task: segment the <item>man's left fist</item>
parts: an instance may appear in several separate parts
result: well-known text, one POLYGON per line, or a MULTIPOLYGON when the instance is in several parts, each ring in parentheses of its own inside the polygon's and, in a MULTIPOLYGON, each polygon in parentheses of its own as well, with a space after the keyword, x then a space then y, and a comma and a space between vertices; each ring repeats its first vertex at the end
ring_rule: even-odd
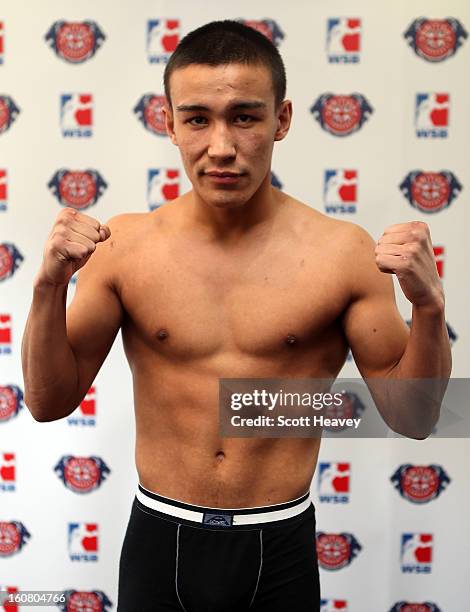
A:
POLYGON ((386 229, 376 245, 375 253, 377 266, 383 273, 395 273, 406 298, 413 304, 419 306, 429 306, 442 308, 444 303, 444 296, 441 282, 438 275, 429 228, 425 222, 414 221, 390 226, 386 229))

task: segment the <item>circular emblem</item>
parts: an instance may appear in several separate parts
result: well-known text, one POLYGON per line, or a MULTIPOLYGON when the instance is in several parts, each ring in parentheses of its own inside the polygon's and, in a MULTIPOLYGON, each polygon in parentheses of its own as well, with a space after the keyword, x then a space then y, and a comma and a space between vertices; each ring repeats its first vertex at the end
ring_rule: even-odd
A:
MULTIPOLYGON (((357 400, 355 395, 349 392, 343 391, 341 394, 341 405, 332 405, 325 408, 325 418, 332 419, 349 419, 357 417, 356 416, 355 404, 357 400)), ((339 432, 349 428, 350 427, 346 425, 328 426, 324 425, 323 429, 334 432, 339 432)))
POLYGON ((70 62, 77 63, 83 62, 91 56, 93 52, 94 40, 94 34, 91 27, 84 23, 66 23, 61 26, 57 32, 56 37, 56 43, 59 54, 65 59, 70 62))
POLYGON ((416 44, 420 52, 427 60, 437 62, 445 59, 449 56, 453 54, 456 46, 456 35, 454 30, 448 22, 443 20, 425 20, 418 28, 416 34, 416 44))
POLYGON ((103 608, 100 599, 96 593, 76 591, 69 596, 67 603, 67 612, 102 612, 103 608))
POLYGON ((166 132, 164 116, 162 109, 166 102, 165 96, 161 96, 153 95, 147 102, 144 109, 144 120, 147 127, 152 131, 160 135, 166 135, 166 132))
POLYGON ((350 546, 344 536, 337 534, 320 534, 317 539, 317 552, 319 563, 323 569, 333 570, 337 570, 342 568, 348 564, 350 559, 350 546))
POLYGON ((450 188, 449 183, 444 176, 438 173, 426 172, 418 175, 412 183, 411 192, 413 202, 416 204, 416 207, 424 212, 437 212, 448 206, 450 194, 450 188))
POLYGON ((85 457, 71 457, 65 465, 64 472, 65 480, 68 486, 73 490, 80 493, 84 492, 88 492, 96 487, 99 481, 100 477, 99 469, 96 463, 93 459, 85 457))
POLYGON ((270 28, 268 23, 261 21, 250 20, 246 20, 242 23, 247 26, 252 28, 256 30, 262 34, 272 42, 273 42, 273 35, 272 28, 270 28))
POLYGON ((0 421, 8 419, 15 414, 16 410, 16 395, 10 387, 4 386, 0 386, 0 421))
POLYGON ((6 278, 12 274, 13 267, 13 255, 10 249, 4 244, 0 244, 0 281, 6 278))
POLYGON ((6 522, 0 522, 0 556, 5 556, 10 555, 19 550, 21 539, 20 533, 16 525, 6 522))
POLYGON ((0 96, 0 133, 5 132, 8 127, 9 122, 10 114, 9 108, 4 98, 0 96))
POLYGON ((413 466, 406 469, 402 476, 402 485, 405 495, 412 501, 418 503, 426 502, 436 497, 438 491, 439 481, 438 476, 433 468, 429 466, 413 466))
POLYGON ((88 172, 73 171, 65 173, 60 182, 59 192, 60 200, 68 205, 77 209, 81 209, 86 208, 92 204, 96 197, 97 187, 94 179, 88 172))
POLYGON ((361 108, 359 102, 351 96, 333 96, 326 101, 322 110, 323 119, 329 130, 336 135, 345 135, 351 133, 359 124, 361 117, 361 108))

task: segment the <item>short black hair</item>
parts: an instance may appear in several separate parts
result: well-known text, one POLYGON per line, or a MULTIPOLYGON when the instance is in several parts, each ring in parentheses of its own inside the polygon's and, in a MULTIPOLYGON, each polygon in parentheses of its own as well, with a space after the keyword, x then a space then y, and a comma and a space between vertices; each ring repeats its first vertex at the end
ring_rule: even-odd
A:
POLYGON ((164 72, 164 86, 166 98, 171 107, 170 89, 169 85, 171 76, 174 71, 192 64, 199 64, 215 66, 233 63, 239 63, 251 65, 265 65, 271 72, 276 109, 284 99, 286 92, 286 77, 284 63, 276 46, 263 34, 253 28, 232 20, 210 22, 188 33, 179 43, 176 49, 171 55, 164 72))

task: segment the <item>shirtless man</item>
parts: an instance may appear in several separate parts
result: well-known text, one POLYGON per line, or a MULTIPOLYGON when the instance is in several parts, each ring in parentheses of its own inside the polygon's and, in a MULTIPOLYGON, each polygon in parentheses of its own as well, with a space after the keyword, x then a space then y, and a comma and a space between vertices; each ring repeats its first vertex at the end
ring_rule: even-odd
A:
MULTIPOLYGON (((285 98, 285 71, 277 49, 259 33, 235 22, 215 22, 190 33, 180 44, 166 68, 166 128, 173 144, 177 145, 193 189, 171 203, 149 213, 117 215, 106 224, 71 209, 61 210, 46 244, 42 265, 35 280, 33 300, 22 345, 26 403, 36 421, 50 421, 66 417, 76 408, 91 385, 120 328, 134 383, 136 427, 136 465, 140 482, 121 553, 118 611, 123 612, 168 611, 227 611, 314 612, 320 609, 314 510, 308 496, 319 449, 319 439, 220 438, 218 416, 218 382, 220 378, 336 378, 350 348, 363 377, 447 379, 452 363, 444 315, 444 296, 437 273, 427 225, 416 222, 389 227, 376 246, 367 233, 355 225, 329 218, 269 185, 273 144, 287 136, 293 105, 285 98), (413 308, 411 334, 396 309, 391 273, 395 273, 413 308), (65 307, 68 280, 80 268, 76 294, 67 312, 65 307)), ((402 407, 379 405, 384 419, 403 435, 426 438, 438 417, 436 411, 418 413, 419 431, 408 426, 402 407)))

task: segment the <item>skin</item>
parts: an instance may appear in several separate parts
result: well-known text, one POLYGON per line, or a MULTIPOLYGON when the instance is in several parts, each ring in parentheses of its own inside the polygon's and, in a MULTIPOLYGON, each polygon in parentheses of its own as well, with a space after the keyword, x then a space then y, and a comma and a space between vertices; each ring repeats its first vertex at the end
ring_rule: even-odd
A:
MULTIPOLYGON (((263 66, 229 65, 216 67, 196 65, 176 70, 171 77, 171 106, 165 109, 167 132, 179 150, 193 190, 151 213, 118 215, 105 224, 69 209, 62 212, 35 283, 35 296, 23 343, 25 377, 30 409, 38 420, 51 420, 68 415, 86 393, 121 327, 125 351, 133 375, 136 424, 136 463, 141 485, 158 493, 190 503, 223 508, 276 504, 298 497, 309 489, 317 461, 320 439, 251 439, 221 438, 218 433, 218 378, 243 377, 330 378, 338 375, 350 347, 363 377, 445 377, 450 370, 450 355, 445 327, 443 295, 433 258, 429 232, 425 224, 405 224, 387 229, 377 246, 366 232, 353 224, 331 219, 269 185, 273 144, 287 136, 293 107, 287 99, 276 109, 269 71, 263 66), (62 268, 82 266, 73 302, 67 311, 66 328, 48 332, 48 341, 56 346, 62 372, 77 366, 55 383, 58 397, 68 397, 54 415, 46 414, 46 381, 52 380, 53 364, 39 366, 34 351, 40 343, 40 330, 54 311, 57 319, 65 288, 58 280, 59 252, 62 268), (405 294, 414 303, 411 335, 395 306, 391 273, 397 273, 405 294), (243 175, 233 184, 219 184, 206 175, 211 171, 230 171, 243 175), (241 102, 257 103, 259 108, 232 108, 241 102), (187 110, 194 104, 207 110, 187 110)), ((394 420, 390 407, 382 406, 384 419, 394 420)), ((436 415, 422 415, 428 430, 436 415)))

